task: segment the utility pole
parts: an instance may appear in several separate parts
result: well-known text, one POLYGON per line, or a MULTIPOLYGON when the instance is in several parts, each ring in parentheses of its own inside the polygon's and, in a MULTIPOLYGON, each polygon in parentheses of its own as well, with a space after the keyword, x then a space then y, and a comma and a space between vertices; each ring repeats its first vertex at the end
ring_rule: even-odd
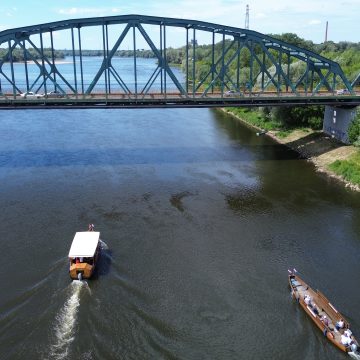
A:
POLYGON ((245 22, 245 29, 249 29, 249 5, 246 5, 246 9, 245 22))

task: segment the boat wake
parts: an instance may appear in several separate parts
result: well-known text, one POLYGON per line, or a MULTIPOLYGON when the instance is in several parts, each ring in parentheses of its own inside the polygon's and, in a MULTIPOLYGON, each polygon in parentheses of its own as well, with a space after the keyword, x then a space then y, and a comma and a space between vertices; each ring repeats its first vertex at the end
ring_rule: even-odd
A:
POLYGON ((107 250, 110 248, 108 246, 103 240, 99 239, 101 248, 103 250, 107 250))
POLYGON ((84 281, 74 280, 70 286, 70 294, 68 298, 63 307, 59 313, 56 318, 56 322, 54 328, 55 336, 55 340, 54 344, 50 348, 50 354, 51 359, 61 360, 62 359, 68 358, 68 354, 70 346, 73 341, 75 337, 76 321, 77 314, 80 303, 80 294, 83 288, 88 288, 88 284, 84 281))
POLYGON ((356 353, 354 352, 348 352, 349 356, 354 359, 358 359, 360 360, 360 355, 357 351, 356 353))

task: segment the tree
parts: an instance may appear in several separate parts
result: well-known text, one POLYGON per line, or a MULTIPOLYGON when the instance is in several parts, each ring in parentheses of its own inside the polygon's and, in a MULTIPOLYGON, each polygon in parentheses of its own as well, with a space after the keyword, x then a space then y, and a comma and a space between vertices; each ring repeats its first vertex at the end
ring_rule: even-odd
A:
POLYGON ((358 110, 356 115, 349 127, 348 130, 348 136, 350 143, 351 143, 357 146, 360 146, 360 111, 358 110))

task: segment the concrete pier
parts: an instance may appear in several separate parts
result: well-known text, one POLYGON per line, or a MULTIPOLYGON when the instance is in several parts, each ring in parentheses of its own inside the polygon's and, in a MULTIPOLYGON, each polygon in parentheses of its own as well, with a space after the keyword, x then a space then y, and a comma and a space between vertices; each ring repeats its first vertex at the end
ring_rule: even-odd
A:
POLYGON ((325 106, 325 110, 323 126, 323 131, 327 134, 336 139, 346 144, 349 144, 348 134, 348 130, 349 126, 355 117, 356 115, 356 107, 350 108, 344 108, 329 106, 325 106))

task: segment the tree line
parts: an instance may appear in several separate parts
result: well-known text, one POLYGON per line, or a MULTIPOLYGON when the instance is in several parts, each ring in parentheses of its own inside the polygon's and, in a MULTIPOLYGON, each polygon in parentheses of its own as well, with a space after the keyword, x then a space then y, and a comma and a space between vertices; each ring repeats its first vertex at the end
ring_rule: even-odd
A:
MULTIPOLYGON (((37 50, 33 48, 28 48, 26 52, 20 48, 14 48, 10 55, 7 48, 0 48, 0 58, 4 61, 22 62, 26 60, 29 61, 37 60, 41 59, 41 53, 37 50)), ((66 54, 61 50, 53 50, 50 48, 44 48, 43 50, 44 56, 51 59, 53 55, 55 59, 64 59, 66 54)))

